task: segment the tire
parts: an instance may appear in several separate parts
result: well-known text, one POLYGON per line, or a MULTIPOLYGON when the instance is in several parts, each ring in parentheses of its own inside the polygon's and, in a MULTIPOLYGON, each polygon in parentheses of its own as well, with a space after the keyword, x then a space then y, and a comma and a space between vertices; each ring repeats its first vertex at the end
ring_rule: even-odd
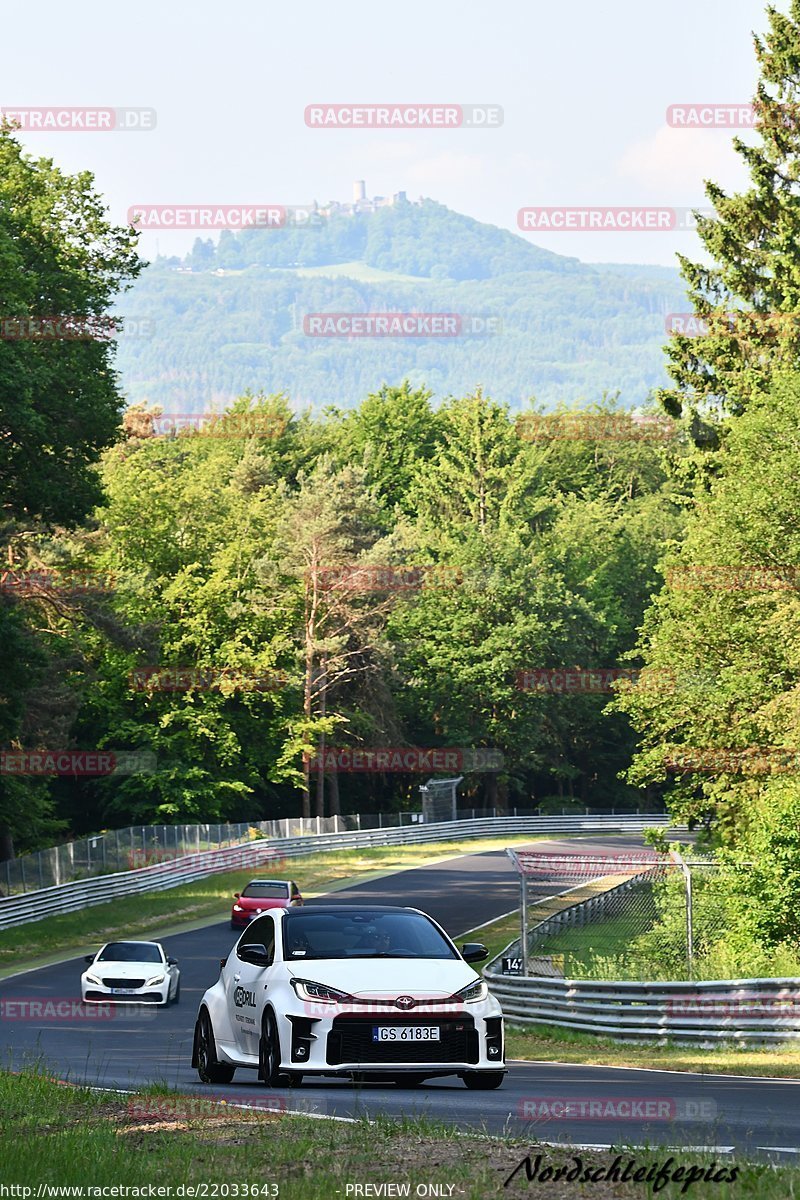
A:
POLYGON ((259 1043, 259 1060, 258 1079, 270 1087, 279 1088, 296 1088, 302 1085, 303 1073, 294 1071, 290 1072, 280 1071, 280 1045, 277 1027, 274 1016, 268 1012, 263 1017, 262 1033, 259 1043))
POLYGON ((181 986, 180 977, 179 977, 174 997, 173 996, 172 1004, 177 1005, 180 1001, 180 990, 181 986))
POLYGON ((207 1012, 204 1008, 199 1017, 195 1029, 195 1052, 198 1074, 201 1082, 208 1084, 226 1084, 231 1082, 235 1073, 235 1067, 229 1064, 222 1064, 217 1060, 213 1029, 207 1012))
POLYGON ((504 1077, 504 1072, 500 1071, 492 1072, 466 1072, 461 1077, 466 1087, 471 1090, 493 1090, 498 1088, 502 1085, 504 1077))
POLYGON ((268 1010, 264 1015, 262 1022, 262 1030, 259 1042, 259 1059, 258 1078, 268 1087, 277 1088, 289 1086, 289 1077, 280 1070, 280 1045, 277 1027, 274 1016, 268 1010))

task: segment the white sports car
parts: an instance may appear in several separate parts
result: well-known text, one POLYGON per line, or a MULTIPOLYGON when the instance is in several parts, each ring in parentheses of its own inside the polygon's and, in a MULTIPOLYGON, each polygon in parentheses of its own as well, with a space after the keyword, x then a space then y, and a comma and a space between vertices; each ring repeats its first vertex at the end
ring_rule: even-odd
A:
POLYGON ((89 965, 80 978, 83 1002, 145 1003, 165 1005, 178 1002, 180 997, 180 972, 176 960, 166 955, 161 943, 146 941, 119 941, 106 943, 96 955, 87 955, 84 960, 89 965))
POLYGON ((468 964, 489 956, 480 944, 465 944, 460 952, 433 919, 416 909, 332 904, 273 910, 253 920, 223 963, 219 980, 203 995, 195 1027, 192 1063, 204 1083, 229 1083, 238 1067, 253 1069, 268 1087, 297 1086, 305 1075, 340 1076, 414 1086, 431 1077, 457 1074, 470 1089, 498 1088, 505 1074, 502 1011, 484 981, 468 964))

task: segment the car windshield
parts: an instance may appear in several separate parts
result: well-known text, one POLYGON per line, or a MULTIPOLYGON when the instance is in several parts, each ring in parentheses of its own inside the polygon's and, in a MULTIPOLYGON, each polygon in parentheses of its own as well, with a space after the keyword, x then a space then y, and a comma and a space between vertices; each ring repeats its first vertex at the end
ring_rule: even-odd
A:
POLYGON ((458 956, 433 923, 422 914, 400 911, 362 910, 338 911, 332 908, 324 913, 296 910, 289 911, 283 925, 284 957, 288 960, 371 958, 405 958, 452 959, 458 956))
POLYGON ((107 944, 97 958, 97 962, 136 962, 159 963, 163 961, 160 949, 157 945, 150 943, 117 942, 107 944))
POLYGON ((248 898, 287 898, 289 894, 289 884, 282 882, 254 882, 247 885, 241 896, 248 898))

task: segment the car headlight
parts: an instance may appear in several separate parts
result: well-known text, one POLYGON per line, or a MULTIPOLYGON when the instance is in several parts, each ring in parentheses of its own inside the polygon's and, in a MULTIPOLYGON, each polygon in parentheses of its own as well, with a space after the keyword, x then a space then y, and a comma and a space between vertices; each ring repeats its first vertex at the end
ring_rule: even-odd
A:
POLYGON ((343 1003, 354 999, 351 995, 334 988, 316 982, 298 978, 292 978, 291 983, 296 993, 301 1000, 312 1002, 343 1003))
POLYGON ((479 979, 454 994, 453 999, 468 1003, 477 1003, 486 999, 488 994, 488 989, 486 983, 483 979, 479 979))
POLYGON ((145 984, 146 987, 162 984, 165 980, 165 975, 161 973, 147 980, 145 984))
POLYGON ((238 904, 233 905, 233 911, 238 912, 244 911, 242 907, 238 904))
POLYGON ((85 981, 96 986, 104 986, 99 979, 87 973, 85 976, 85 981))

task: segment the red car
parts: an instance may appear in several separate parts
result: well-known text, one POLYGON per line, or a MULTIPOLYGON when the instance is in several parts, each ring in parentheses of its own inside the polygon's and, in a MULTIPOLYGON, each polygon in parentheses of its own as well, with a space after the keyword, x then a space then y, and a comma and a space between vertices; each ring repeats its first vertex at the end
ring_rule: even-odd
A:
POLYGON ((253 918, 272 908, 286 908, 303 904, 303 899, 295 881, 271 880, 251 880, 242 892, 234 894, 234 903, 231 915, 231 929, 240 929, 246 927, 253 918))

